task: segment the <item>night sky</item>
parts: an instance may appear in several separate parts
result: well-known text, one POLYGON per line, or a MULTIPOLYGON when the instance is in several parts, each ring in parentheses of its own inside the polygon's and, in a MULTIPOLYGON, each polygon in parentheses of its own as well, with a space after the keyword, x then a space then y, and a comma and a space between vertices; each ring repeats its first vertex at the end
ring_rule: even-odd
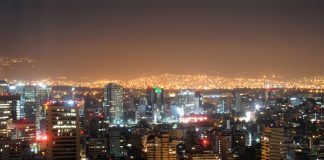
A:
POLYGON ((187 74, 215 74, 219 71, 222 75, 231 76, 245 76, 260 77, 264 74, 276 74, 288 77, 295 77, 324 75, 324 1, 306 0, 242 0, 238 1, 230 0, 90 0, 83 1, 68 0, 0 0, 0 57, 27 57, 37 60, 37 71, 34 78, 63 75, 74 77, 88 76, 93 79, 102 78, 123 79, 125 80, 146 75, 154 75, 164 73, 187 74))

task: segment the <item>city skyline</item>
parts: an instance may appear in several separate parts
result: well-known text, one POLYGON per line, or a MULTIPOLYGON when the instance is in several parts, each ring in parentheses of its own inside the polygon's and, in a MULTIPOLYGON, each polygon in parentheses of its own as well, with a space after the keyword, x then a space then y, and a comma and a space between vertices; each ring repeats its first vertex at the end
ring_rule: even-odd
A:
MULTIPOLYGON (((36 64, 28 76, 35 79, 58 76, 68 76, 74 78, 86 76, 95 79, 106 78, 127 80, 145 75, 153 75, 166 73, 181 74, 223 74, 234 77, 246 76, 259 77, 263 75, 278 75, 290 78, 297 78, 324 75, 323 56, 323 31, 324 23, 321 16, 324 11, 323 2, 314 0, 310 1, 303 0, 293 1, 259 1, 249 0, 245 2, 233 1, 212 1, 208 0, 200 1, 158 1, 154 2, 145 0, 133 1, 126 0, 122 1, 108 0, 82 1, 78 3, 62 1, 35 1, 31 2, 19 1, 5 1, 0 1, 0 19, 5 25, 1 25, 0 52, 1 57, 8 57, 15 58, 24 57, 37 60, 36 64)), ((27 77, 24 71, 20 72, 8 73, 13 77, 27 77)))
POLYGON ((0 0, 0 160, 280 160, 324 160, 324 18, 324 1, 320 0, 0 0))

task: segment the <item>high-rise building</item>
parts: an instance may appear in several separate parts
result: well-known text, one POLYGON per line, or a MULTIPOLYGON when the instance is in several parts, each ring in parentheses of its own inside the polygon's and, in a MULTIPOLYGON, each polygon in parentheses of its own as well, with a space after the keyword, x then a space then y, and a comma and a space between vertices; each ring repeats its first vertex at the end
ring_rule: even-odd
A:
POLYGON ((86 127, 88 132, 88 136, 89 136, 86 140, 86 152, 87 156, 91 159, 107 159, 107 140, 106 129, 108 128, 106 123, 104 123, 104 118, 103 114, 99 111, 97 110, 93 111, 92 112, 90 108, 87 108, 86 115, 86 127))
POLYGON ((9 84, 4 80, 0 80, 0 93, 5 93, 9 91, 9 84))
POLYGON ((105 115, 107 119, 111 124, 115 125, 119 125, 124 123, 123 116, 124 112, 123 107, 123 90, 122 86, 119 85, 114 83, 111 83, 105 86, 104 95, 104 109, 105 115))
POLYGON ((106 123, 104 123, 104 118, 103 113, 102 113, 99 111, 89 111, 89 108, 86 115, 86 127, 88 130, 88 135, 92 138, 101 138, 106 137, 106 130, 108 127, 106 123))
POLYGON ((177 159, 176 154, 176 144, 177 146, 176 140, 170 140, 170 138, 169 134, 154 134, 147 137, 147 159, 150 160, 157 160, 155 159, 164 160, 175 160, 177 159))
POLYGON ((129 147, 131 137, 131 133, 129 129, 130 128, 122 127, 110 127, 108 130, 108 147, 107 152, 109 157, 112 159, 118 160, 119 159, 124 159, 127 157, 129 157, 127 150, 129 147))
POLYGON ((49 98, 49 88, 43 85, 33 85, 31 86, 25 86, 23 92, 23 98, 24 102, 23 102, 25 113, 24 111, 25 116, 29 121, 34 122, 35 122, 38 129, 39 129, 39 124, 41 119, 44 119, 45 114, 44 113, 42 104, 49 98))
POLYGON ((263 135, 261 138, 261 159, 264 160, 273 160, 271 159, 278 160, 283 160, 287 159, 287 145, 285 144, 284 137, 284 128, 274 128, 266 127, 264 130, 263 135))
POLYGON ((155 87, 148 87, 147 90, 147 101, 148 105, 146 109, 149 116, 153 116, 155 118, 153 118, 155 122, 160 121, 161 121, 164 115, 163 114, 165 109, 164 106, 164 89, 159 87, 153 86, 155 87))
POLYGON ((230 130, 224 130, 219 132, 218 132, 216 136, 216 153, 218 153, 221 157, 221 159, 231 159, 232 149, 232 136, 230 130))
POLYGON ((235 93, 234 95, 235 99, 235 103, 234 110, 236 113, 242 113, 240 114, 244 113, 250 109, 251 109, 251 101, 252 101, 250 97, 247 95, 240 93, 235 93))
POLYGON ((89 157, 91 159, 107 159, 107 139, 105 138, 89 138, 89 140, 87 140, 86 150, 87 152, 87 157, 89 157))
POLYGON ((232 147, 234 154, 235 154, 239 155, 244 153, 245 151, 246 146, 247 142, 247 133, 241 130, 235 130, 237 131, 232 131, 232 147))
POLYGON ((108 153, 110 157, 114 159, 118 159, 122 157, 121 140, 121 128, 115 127, 110 127, 108 131, 108 153))
POLYGON ((35 123, 36 119, 36 112, 40 111, 38 106, 36 106, 36 87, 32 85, 27 85, 29 86, 25 86, 23 90, 23 96, 22 94, 23 100, 24 110, 25 118, 29 120, 30 121, 35 123))
POLYGON ((19 113, 20 107, 20 96, 15 94, 5 93, 0 93, 0 137, 7 137, 7 125, 9 121, 16 120, 20 117, 19 113))
POLYGON ((80 128, 79 111, 79 107, 69 101, 68 103, 57 101, 51 101, 45 106, 46 110, 47 128, 47 133, 48 139, 47 148, 48 158, 51 160, 59 159, 60 160, 76 160, 80 159, 80 128))
POLYGON ((18 84, 11 86, 10 85, 9 92, 12 93, 21 95, 21 105, 19 111, 19 118, 25 118, 29 120, 31 122, 35 123, 38 131, 40 128, 40 121, 45 118, 45 112, 43 109, 43 104, 49 97, 49 92, 50 88, 42 84, 34 85, 25 85, 21 83, 18 83, 18 84))
POLYGON ((201 97, 200 93, 196 93, 193 91, 181 91, 177 96, 177 102, 179 106, 183 111, 184 116, 185 115, 196 114, 202 114, 202 108, 200 107, 202 102, 201 101, 201 97))

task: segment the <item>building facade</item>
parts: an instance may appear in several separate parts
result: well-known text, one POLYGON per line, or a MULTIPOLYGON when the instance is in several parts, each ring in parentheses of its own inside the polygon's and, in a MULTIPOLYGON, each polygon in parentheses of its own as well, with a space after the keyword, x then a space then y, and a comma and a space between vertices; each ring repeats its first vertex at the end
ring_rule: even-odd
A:
POLYGON ((80 159, 80 129, 79 110, 77 106, 73 105, 70 106, 65 104, 55 102, 47 106, 45 106, 46 110, 47 126, 47 137, 48 135, 47 151, 49 160, 56 160, 54 159, 63 160, 70 160, 74 159, 76 160, 80 159))

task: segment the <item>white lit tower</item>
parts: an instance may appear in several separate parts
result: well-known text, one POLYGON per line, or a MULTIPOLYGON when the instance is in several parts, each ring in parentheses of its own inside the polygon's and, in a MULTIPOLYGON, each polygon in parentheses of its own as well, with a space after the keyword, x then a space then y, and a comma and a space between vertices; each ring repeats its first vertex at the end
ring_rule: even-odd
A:
POLYGON ((104 91, 104 111, 106 119, 108 120, 110 124, 115 125, 120 125, 124 123, 123 116, 124 112, 123 105, 123 87, 115 83, 111 83, 107 85, 106 84, 104 91))

